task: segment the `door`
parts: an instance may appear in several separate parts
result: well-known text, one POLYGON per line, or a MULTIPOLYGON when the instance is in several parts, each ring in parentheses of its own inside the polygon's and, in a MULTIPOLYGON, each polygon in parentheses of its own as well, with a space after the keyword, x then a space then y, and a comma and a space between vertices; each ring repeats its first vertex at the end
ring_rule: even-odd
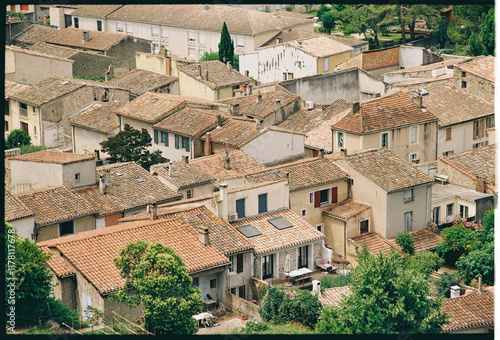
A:
POLYGON ((263 275, 263 279, 267 279, 272 277, 273 275, 273 254, 262 257, 264 258, 263 259, 262 270, 263 275))
POLYGON ((90 296, 84 293, 82 293, 81 303, 82 309, 82 320, 85 321, 89 318, 92 317, 92 313, 87 312, 88 308, 91 307, 92 307, 92 300, 90 296))
POLYGON ((29 134, 29 128, 27 123, 21 122, 20 121, 21 129, 23 130, 29 134))
POLYGON ((301 268, 308 267, 308 245, 301 247, 299 247, 299 249, 298 268, 300 269, 301 268))

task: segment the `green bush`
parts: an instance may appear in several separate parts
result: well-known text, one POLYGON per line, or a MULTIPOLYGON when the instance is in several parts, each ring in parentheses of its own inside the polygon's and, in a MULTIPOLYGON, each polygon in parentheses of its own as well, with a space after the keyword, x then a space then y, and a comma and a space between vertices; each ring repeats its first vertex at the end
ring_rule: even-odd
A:
POLYGON ((439 243, 436 249, 437 254, 445 260, 446 265, 454 266, 459 257, 477 248, 477 236, 474 231, 480 227, 477 224, 460 219, 456 219, 452 227, 446 228, 442 231, 441 236, 443 240, 439 243))
POLYGON ((437 255, 436 253, 427 251, 423 251, 412 256, 407 256, 406 261, 405 267, 408 269, 412 269, 427 276, 428 275, 437 270, 444 264, 444 260, 437 255))
POLYGON ((328 275, 320 277, 321 288, 323 292, 323 290, 329 288, 337 287, 346 286, 352 281, 352 276, 353 274, 349 272, 345 275, 340 274, 336 275, 328 275))
POLYGON ((256 334, 261 333, 264 331, 268 330, 269 328, 268 324, 264 322, 259 322, 251 320, 246 322, 245 327, 240 330, 241 335, 242 334, 256 334))
MULTIPOLYGON (((70 309, 68 305, 64 304, 61 300, 51 299, 48 303, 47 315, 50 315, 53 320, 60 324, 64 323, 71 325, 72 321, 79 318, 78 313, 74 310, 70 309)), ((76 326, 81 326, 80 324, 76 326)))
POLYGON ((22 154, 26 154, 43 150, 45 150, 48 148, 44 145, 40 146, 30 145, 22 145, 20 148, 21 155, 22 154))
POLYGON ((413 237, 409 233, 401 232, 397 234, 395 241, 401 248, 406 254, 413 255, 414 253, 414 242, 413 237))
POLYGON ((456 285, 460 286, 460 280, 457 274, 451 274, 447 272, 444 272, 440 277, 439 281, 435 281, 434 285, 437 291, 437 295, 443 297, 450 298, 450 287, 456 285))
POLYGON ((5 145, 5 149, 17 148, 23 145, 29 145, 31 141, 31 138, 27 132, 23 130, 17 129, 13 129, 15 130, 12 130, 8 137, 5 145))
POLYGON ((281 323, 279 312, 280 306, 283 304, 284 294, 283 290, 276 287, 270 287, 267 291, 267 296, 264 298, 262 306, 259 310, 259 314, 267 321, 272 323, 277 324, 281 323))
POLYGON ((472 279, 476 279, 480 274, 484 283, 488 285, 494 285, 494 242, 490 242, 482 248, 461 256, 456 263, 456 266, 459 272, 459 276, 464 279, 465 284, 470 284, 472 279))

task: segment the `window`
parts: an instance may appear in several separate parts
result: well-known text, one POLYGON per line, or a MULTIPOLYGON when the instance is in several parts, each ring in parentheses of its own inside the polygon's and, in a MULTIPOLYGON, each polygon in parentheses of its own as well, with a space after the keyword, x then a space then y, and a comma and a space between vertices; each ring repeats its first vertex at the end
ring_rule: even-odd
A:
POLYGON ((258 196, 258 213, 260 214, 264 213, 268 211, 267 204, 267 193, 266 193, 258 196))
POLYGON ((329 202, 328 197, 328 189, 324 189, 326 190, 321 190, 320 193, 320 203, 322 204, 327 203, 329 202))
POLYGON ((5 116, 9 116, 10 114, 10 109, 9 102, 7 99, 5 102, 5 106, 4 106, 5 108, 4 113, 5 111, 5 116))
POLYGON ((199 277, 195 277, 197 278, 193 278, 192 285, 193 286, 199 287, 199 277))
POLYGON ((360 235, 363 234, 368 233, 369 231, 369 219, 364 219, 366 220, 361 220, 359 223, 359 231, 360 235))
POLYGON ((195 56, 195 49, 193 48, 189 48, 188 51, 188 55, 190 58, 194 58, 195 56))
POLYGON ((126 25, 126 34, 131 35, 133 35, 133 25, 128 23, 126 25))
POLYGON ((5 123, 5 132, 8 132, 9 130, 9 126, 7 121, 3 122, 5 123))
POLYGON ((97 142, 99 141, 99 133, 95 131, 94 132, 94 141, 97 142))
POLYGON ((480 142, 478 143, 473 144, 473 149, 476 149, 481 147, 482 145, 482 143, 480 142))
POLYGON ((410 164, 419 164, 418 153, 413 153, 409 155, 409 160, 410 164))
POLYGON ((324 224, 320 224, 316 225, 317 230, 322 233, 325 231, 323 231, 324 227, 324 224))
POLYGON ((389 147, 389 135, 386 131, 386 133, 382 133, 381 136, 381 147, 384 148, 384 147, 387 148, 389 147))
POLYGON ((83 139, 87 139, 87 130, 86 129, 82 129, 82 131, 83 139))
POLYGON ((244 218, 245 216, 245 198, 236 200, 236 211, 238 215, 238 218, 244 218))
POLYGON ((67 221, 69 222, 64 222, 59 224, 59 236, 61 237, 65 235, 72 234, 74 234, 74 221, 67 221))
POLYGON ((409 232, 412 231, 413 223, 413 218, 412 220, 413 214, 413 213, 411 210, 410 212, 406 212, 404 215, 404 230, 405 232, 409 232))
POLYGON ((28 133, 29 135, 29 128, 28 124, 24 122, 20 122, 20 124, 21 130, 22 130, 28 133))
POLYGON ((452 139, 452 127, 448 127, 447 129, 446 127, 446 141, 448 141, 452 139))
POLYGON ((159 44, 156 43, 152 43, 152 49, 153 54, 159 54, 159 44))
POLYGON ((328 58, 324 58, 323 61, 323 71, 326 72, 329 70, 329 58, 327 57, 328 58))
POLYGON ((495 127, 495 118, 493 117, 487 117, 486 120, 486 126, 487 128, 491 128, 495 127))
POLYGON ((166 27, 162 27, 161 36, 161 40, 163 41, 167 41, 168 39, 168 28, 166 27))
POLYGON ((482 138, 484 135, 484 119, 480 119, 473 122, 473 139, 475 139, 482 138))
POLYGON ((228 270, 230 274, 233 274, 235 272, 236 264, 236 257, 234 255, 230 255, 232 256, 229 256, 229 262, 230 260, 229 268, 228 270))
POLYGON ((74 18, 74 26, 75 28, 79 28, 79 19, 78 18, 74 18))
POLYGON ((190 150, 190 142, 189 138, 185 137, 182 137, 182 148, 186 148, 185 149, 188 153, 190 150))
POLYGON ((245 299, 245 286, 243 285, 244 286, 239 286, 238 291, 238 296, 241 298, 245 299))
POLYGON ((206 52, 206 50, 204 49, 199 49, 198 52, 199 59, 200 57, 201 59, 206 52))
POLYGON ((344 148, 345 144, 345 137, 343 132, 337 132, 337 147, 340 148, 344 148))
POLYGON ((307 215, 307 209, 302 209, 301 212, 301 217, 306 217, 307 215))
POLYGON ((443 156, 448 157, 446 156, 450 156, 454 154, 454 150, 450 150, 448 151, 447 151, 443 153, 443 156))
POLYGON ((243 254, 237 254, 236 259, 236 272, 239 273, 243 272, 243 264, 244 266, 243 259, 243 254))
POLYGON ((314 194, 314 205, 315 207, 319 207, 324 204, 326 204, 330 202, 329 198, 330 194, 330 189, 323 189, 325 190, 316 191, 314 194))
POLYGON ((188 42, 190 43, 194 43, 195 41, 195 32, 193 31, 188 31, 188 42))
POLYGON ((462 71, 462 73, 461 71, 462 77, 466 77, 466 72, 462 71))
POLYGON ((454 205, 452 202, 451 204, 447 204, 446 207, 446 212, 447 220, 451 218, 452 220, 454 216, 454 205))
POLYGON ((35 125, 34 127, 34 136, 38 135, 37 134, 37 130, 35 125))
POLYGON ((118 33, 122 33, 124 32, 123 23, 117 22, 116 25, 116 32, 118 33))
POLYGON ((19 103, 19 107, 20 115, 26 117, 28 116, 27 111, 27 104, 21 103, 19 103))
POLYGON ((201 44, 205 44, 205 32, 199 32, 198 35, 198 43, 201 44))
POLYGON ((435 207, 434 206, 433 211, 432 219, 435 224, 439 224, 440 218, 440 207, 435 207))
POLYGON ((174 135, 175 144, 175 148, 178 149, 179 149, 179 135, 174 135))
POLYGON ((404 191, 404 202, 409 202, 414 200, 413 191, 413 189, 409 189, 404 191))
POLYGON ((300 247, 298 248, 299 252, 298 259, 298 268, 308 267, 308 254, 309 248, 307 244, 306 246, 300 247))
POLYGON ((78 182, 80 181, 80 173, 76 173, 75 176, 75 181, 78 182))
POLYGON ((274 258, 273 254, 262 257, 264 258, 263 259, 262 270, 263 279, 271 278, 273 275, 273 262, 274 258))
POLYGON ((237 48, 244 48, 244 37, 237 37, 237 48))
POLYGON ((156 26, 152 26, 151 29, 151 35, 153 40, 157 40, 159 37, 159 28, 156 26))
POLYGON ((310 192, 312 193, 309 193, 309 203, 312 204, 314 203, 314 192, 310 192))
POLYGON ((154 143, 157 144, 158 144, 158 130, 154 130, 154 143))
POLYGON ((463 218, 468 218, 469 216, 469 208, 467 206, 461 205, 460 206, 460 217, 463 218))
POLYGON ((410 127, 410 144, 417 144, 418 142, 418 126, 414 126, 410 127))
POLYGON ((73 26, 72 25, 72 19, 71 15, 67 15, 65 14, 64 16, 65 28, 73 26))
POLYGON ((236 295, 236 288, 231 288, 230 291, 231 294, 236 295))
POLYGON ((211 288, 216 288, 216 279, 211 279, 210 282, 210 288, 213 289, 211 288))
POLYGON ((102 31, 102 21, 98 20, 97 21, 97 29, 98 31, 102 31))
POLYGON ((461 81, 461 88, 463 89, 467 89, 467 82, 465 81, 461 81))

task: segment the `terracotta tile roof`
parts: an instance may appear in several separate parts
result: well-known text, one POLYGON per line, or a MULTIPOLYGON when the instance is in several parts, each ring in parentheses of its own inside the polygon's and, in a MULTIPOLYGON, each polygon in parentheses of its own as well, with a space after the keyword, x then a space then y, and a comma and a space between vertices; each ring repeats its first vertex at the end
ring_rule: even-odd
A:
POLYGON ((486 183, 494 187, 494 191, 496 192, 497 184, 496 177, 497 179, 497 144, 492 144, 490 145, 466 151, 446 157, 438 156, 438 159, 442 161, 474 179, 479 177, 484 179, 486 183))
POLYGON ((78 16, 87 17, 104 18, 111 13, 124 5, 107 5, 101 4, 99 5, 80 5, 78 9, 72 13, 72 17, 80 17, 78 16))
POLYGON ((87 203, 96 208, 99 216, 103 216, 119 212, 123 210, 123 205, 120 204, 121 202, 113 196, 109 195, 105 195, 100 192, 99 186, 95 185, 89 187, 79 188, 73 189, 73 192, 78 195, 85 199, 87 203))
POLYGON ((197 158, 190 160, 190 165, 198 169, 208 175, 217 179, 219 182, 233 178, 237 178, 253 172, 267 169, 265 167, 242 151, 237 149, 238 150, 229 150, 230 169, 225 169, 225 160, 226 154, 224 153, 216 154, 197 158))
POLYGON ((122 75, 116 78, 112 79, 105 83, 113 85, 130 90, 131 93, 139 96, 143 94, 148 91, 153 91, 161 87, 165 86, 178 80, 178 78, 171 76, 153 72, 152 71, 135 69, 127 73, 122 75))
POLYGON ((170 115, 153 126, 154 128, 166 131, 172 132, 191 137, 198 137, 202 134, 216 127, 217 125, 217 118, 215 113, 219 111, 193 108, 189 107, 186 107, 170 115))
POLYGON ((4 81, 4 96, 6 100, 20 92, 22 92, 32 87, 32 85, 13 81, 5 80, 4 81))
POLYGON ((337 130, 342 130, 358 134, 369 133, 415 124, 421 124, 427 122, 436 121, 437 119, 433 114, 427 111, 425 112, 412 101, 407 93, 397 93, 369 100, 360 103, 360 109, 354 113, 352 112, 331 127, 337 130))
POLYGON ((409 188, 420 185, 434 182, 434 180, 430 177, 414 167, 407 162, 396 155, 391 151, 382 147, 381 149, 370 150, 350 155, 345 158, 349 165, 356 170, 379 186, 385 191, 390 192, 409 188))
POLYGON ((106 187, 106 199, 104 199, 97 186, 87 189, 77 190, 75 191, 88 198, 91 203, 99 209, 99 214, 103 215, 110 212, 123 211, 146 206, 151 202, 163 203, 174 200, 180 199, 181 195, 175 192, 169 188, 157 178, 153 176, 146 170, 139 165, 133 162, 127 163, 119 163, 97 167, 97 177, 99 178, 105 175, 105 169, 109 169, 111 186, 106 187))
POLYGON ((30 49, 17 47, 18 46, 5 46, 6 50, 8 50, 19 53, 23 53, 23 54, 35 56, 42 57, 54 60, 65 61, 73 64, 73 60, 53 55, 46 53, 41 52, 30 49))
POLYGON ((404 88, 412 86, 419 85, 420 83, 420 88, 428 86, 432 86, 436 84, 440 84, 445 82, 449 82, 453 77, 453 74, 444 74, 439 76, 427 78, 411 78, 412 80, 405 81, 394 83, 393 86, 395 89, 400 88, 404 88))
MULTIPOLYGON (((320 232, 314 227, 308 223, 291 210, 287 209, 283 209, 254 217, 241 220, 231 223, 234 228, 250 224, 263 234, 246 239, 253 245, 255 254, 261 254, 275 251, 280 249, 294 246, 298 246, 302 244, 315 241, 319 241, 325 238, 325 235, 320 232), (280 216, 292 224, 292 226, 281 230, 272 225, 268 220, 280 216)), ((245 237, 244 235, 235 229, 237 233, 241 234, 241 237, 245 237)))
MULTIPOLYGON (((426 251, 430 251, 435 250, 437 245, 442 241, 441 237, 430 230, 431 229, 423 228, 409 233, 413 236, 414 241, 415 253, 426 251)), ((397 237, 391 237, 386 240, 396 247, 398 246, 394 239, 397 237)))
MULTIPOLYGON (((443 84, 425 88, 430 94, 422 97, 423 106, 432 113, 439 119, 438 123, 440 127, 443 127, 464 122, 494 114, 495 109, 494 104, 476 96, 467 91, 458 88, 450 84, 443 84)), ((417 94, 410 93, 413 97, 417 94)))
POLYGON ((252 82, 251 80, 232 68, 228 69, 225 64, 217 60, 210 61, 206 61, 196 63, 192 63, 178 67, 178 71, 182 72, 207 86, 213 90, 214 90, 231 86, 235 86, 252 82), (198 77, 198 69, 201 68, 201 77, 198 77), (208 70, 208 81, 205 77, 208 70))
POLYGON ((491 56, 485 57, 479 57, 469 60, 467 60, 462 63, 456 65, 457 68, 462 70, 473 74, 486 79, 493 82, 495 81, 495 57, 491 56))
POLYGON ((269 168, 264 171, 250 173, 245 178, 251 183, 276 180, 280 178, 278 174, 280 172, 289 172, 289 189, 291 192, 317 186, 340 181, 348 178, 348 174, 331 161, 325 158, 315 157, 317 158, 309 158, 286 164, 269 168))
POLYGON ((228 105, 235 104, 239 104, 239 109, 240 115, 252 117, 265 118, 277 111, 277 104, 275 104, 275 100, 280 100, 280 106, 284 107, 295 101, 298 103, 296 105, 298 109, 300 97, 286 90, 278 90, 276 91, 261 93, 261 100, 257 102, 258 94, 254 93, 252 95, 242 96, 217 101, 228 105))
POLYGON ((44 226, 77 219, 83 217, 97 214, 97 209, 91 206, 85 199, 71 191, 67 186, 58 187, 46 189, 32 193, 22 193, 16 197, 27 206, 31 210, 35 213, 35 224, 38 226, 44 226))
POLYGON ((267 168, 271 168, 271 167, 284 165, 300 160, 301 160, 309 157, 305 153, 301 153, 301 154, 289 156, 282 159, 273 161, 274 162, 264 163, 264 164, 267 168))
POLYGON ((349 199, 339 202, 326 209, 322 211, 322 214, 333 217, 341 219, 345 221, 361 213, 362 212, 371 208, 372 207, 368 204, 350 199, 349 199))
POLYGON ((348 286, 342 286, 340 287, 328 288, 324 290, 321 294, 321 297, 319 297, 319 301, 324 305, 329 305, 337 307, 339 307, 340 300, 341 300, 343 296, 348 296, 352 293, 348 286))
POLYGON ((102 32, 103 31, 88 30, 70 27, 60 30, 60 31, 52 37, 46 40, 47 43, 78 48, 97 51, 105 51, 128 37, 126 34, 102 32), (83 31, 88 31, 90 39, 86 41, 83 40, 83 31))
POLYGON ((23 218, 28 217, 34 216, 34 214, 24 203, 14 196, 5 188, 4 203, 4 220, 7 222, 23 218))
POLYGON ((157 173, 158 175, 174 185, 178 188, 178 190, 194 186, 211 183, 214 179, 212 177, 198 169, 197 167, 187 164, 183 161, 172 162, 172 167, 173 171, 171 176, 169 176, 169 169, 168 171, 169 164, 157 164, 150 167, 151 173, 157 173))
POLYGON ((445 299, 443 303, 442 312, 443 312, 451 316, 450 323, 442 326, 442 328, 445 332, 449 332, 489 326, 494 324, 494 294, 484 290, 481 294, 477 293, 476 291, 466 295, 454 298, 445 299))
MULTIPOLYGON (((256 123, 250 121, 235 119, 229 119, 219 127, 215 128, 214 130, 210 131, 212 143, 218 143, 232 147, 239 148, 250 142, 263 134, 268 130, 263 126, 256 127, 256 123)), ((205 140, 206 139, 206 135, 200 139, 205 140)))
POLYGON ((115 111, 119 109, 125 104, 113 101, 105 103, 94 103, 80 111, 69 119, 69 121, 72 125, 76 125, 84 128, 101 132, 108 134, 119 128, 119 119, 115 112, 115 111))
POLYGON ((39 42, 29 47, 29 50, 62 58, 68 59, 79 53, 83 52, 83 51, 76 49, 68 47, 54 45, 43 42, 39 42))
POLYGON ((432 203, 439 202, 447 199, 452 198, 458 197, 469 202, 473 202, 479 199, 495 196, 493 194, 487 193, 483 193, 479 192, 474 189, 468 188, 461 186, 448 183, 444 185, 435 184, 432 189, 432 193, 431 195, 432 199, 432 203))
POLYGON ((158 212, 158 216, 162 218, 181 218, 196 231, 201 227, 205 227, 208 228, 209 234, 209 242, 226 256, 232 254, 244 251, 248 251, 252 249, 251 243, 246 239, 241 237, 238 231, 234 230, 228 222, 219 218, 204 206, 202 205, 197 207, 185 209, 185 210, 162 214, 160 210, 158 212))
POLYGON ((67 260, 94 285, 101 294, 107 293, 124 288, 124 279, 120 276, 120 272, 114 265, 113 258, 118 256, 118 251, 132 242, 143 240, 150 243, 159 242, 172 248, 182 259, 190 273, 226 264, 230 261, 212 245, 204 246, 198 239, 198 233, 181 219, 131 222, 109 227, 83 232, 73 235, 38 243, 41 246, 56 247, 67 260))
POLYGON ((95 158, 94 156, 88 155, 84 155, 62 152, 46 150, 43 150, 35 152, 16 156, 9 157, 10 160, 15 160, 33 162, 50 163, 63 164, 67 164, 90 160, 95 158))
POLYGON ((209 31, 220 32, 222 28, 223 22, 226 22, 229 33, 234 34, 254 35, 266 32, 277 31, 286 28, 290 28, 310 22, 313 20, 299 18, 288 16, 274 16, 273 14, 233 7, 225 6, 210 6, 205 11, 203 5, 126 5, 106 16, 110 20, 125 20, 160 24, 175 27, 191 28, 209 31))
POLYGON ((370 253, 374 255, 378 255, 380 251, 383 253, 387 253, 394 249, 401 251, 399 246, 396 243, 395 245, 378 235, 374 233, 370 232, 353 238, 348 238, 348 242, 352 244, 356 247, 362 248, 366 244, 370 253))
POLYGON ((60 31, 53 27, 38 24, 34 24, 25 29, 23 33, 17 36, 13 41, 20 44, 22 42, 26 44, 35 44, 39 42, 44 42, 55 35, 60 31))
POLYGON ((11 96, 10 98, 36 106, 40 106, 44 104, 64 96, 72 92, 85 86, 82 82, 69 78, 65 78, 57 76, 53 76, 39 82, 38 84, 26 90, 11 96))
POLYGON ((356 39, 347 38, 333 35, 329 36, 325 34, 314 32, 307 31, 303 30, 294 30, 290 31, 283 31, 279 33, 269 40, 261 46, 271 46, 276 45, 277 38, 280 38, 280 43, 285 43, 291 41, 296 41, 310 38, 315 37, 325 37, 350 47, 356 47, 364 45, 368 45, 368 42, 356 39))
POLYGON ((57 277, 62 278, 73 275, 76 273, 66 264, 63 261, 58 255, 51 251, 48 247, 44 246, 39 247, 44 253, 52 255, 51 256, 51 257, 47 262, 49 266, 50 269, 55 273, 57 277))
POLYGON ((319 37, 306 38, 299 41, 292 41, 288 42, 289 45, 294 47, 304 52, 317 58, 323 58, 334 55, 352 51, 353 48, 335 40, 328 38, 324 36, 317 36, 319 37))

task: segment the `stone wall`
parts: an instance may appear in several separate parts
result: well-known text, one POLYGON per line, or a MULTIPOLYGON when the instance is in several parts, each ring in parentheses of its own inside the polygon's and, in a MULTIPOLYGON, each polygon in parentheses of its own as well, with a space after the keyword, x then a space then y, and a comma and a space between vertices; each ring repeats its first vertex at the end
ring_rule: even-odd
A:
POLYGON ((129 36, 128 37, 106 51, 106 55, 111 57, 116 58, 117 62, 115 66, 115 72, 114 76, 117 77, 130 71, 136 68, 136 52, 151 52, 151 46, 149 41, 142 39, 138 38, 134 38, 129 36))
POLYGON ((322 258, 322 242, 317 242, 313 244, 313 259, 311 260, 315 261, 317 259, 322 258))
POLYGON ((250 281, 251 284, 250 285, 252 296, 252 298, 258 301, 260 301, 259 297, 259 293, 262 288, 264 287, 268 287, 272 286, 268 283, 257 278, 251 278, 250 281))
POLYGON ((494 102, 494 82, 485 79, 468 72, 467 71, 465 77, 462 76, 462 70, 458 68, 454 68, 453 79, 452 81, 457 88, 462 88, 462 82, 466 82, 464 90, 466 90, 475 95, 479 96, 479 97, 491 102, 494 102))
POLYGON ((394 46, 394 47, 364 52, 363 59, 363 69, 367 71, 396 65, 399 65, 399 46, 394 46))
MULTIPOLYGON (((108 70, 109 65, 117 63, 116 59, 108 56, 95 54, 86 52, 80 52, 69 58, 70 59, 75 61, 73 64, 73 76, 83 76, 86 78, 102 77, 105 75, 105 71, 108 70)), ((114 78, 114 67, 110 67, 110 73, 108 79, 114 78)))
POLYGON ((228 292, 226 298, 226 302, 229 308, 234 312, 245 315, 247 319, 254 319, 260 321, 261 319, 258 311, 259 309, 258 305, 255 304, 228 292))

